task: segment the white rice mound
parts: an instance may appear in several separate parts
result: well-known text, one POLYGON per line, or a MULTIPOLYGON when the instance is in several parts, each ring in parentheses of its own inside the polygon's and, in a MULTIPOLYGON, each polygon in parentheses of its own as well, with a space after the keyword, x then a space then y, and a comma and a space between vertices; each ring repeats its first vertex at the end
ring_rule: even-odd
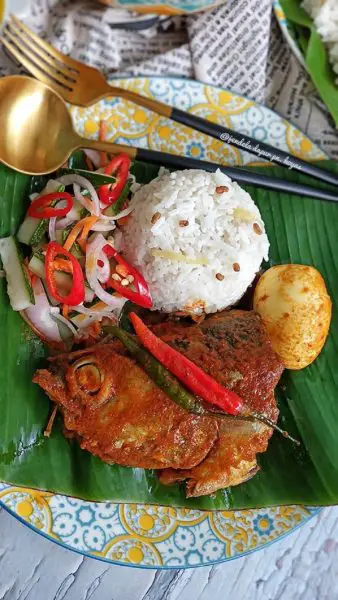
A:
MULTIPOLYGON (((338 74, 338 0, 302 0, 302 6, 313 19, 316 28, 323 41, 327 44, 330 60, 332 64, 334 72, 338 74)), ((338 77, 335 82, 338 84, 338 77)))
POLYGON ((142 186, 135 193, 132 200, 134 210, 123 230, 123 250, 127 260, 139 269, 148 283, 153 300, 153 308, 167 312, 183 311, 196 314, 215 312, 235 304, 243 295, 259 270, 262 260, 268 258, 269 243, 259 210, 248 193, 219 170, 214 173, 197 170, 184 170, 170 173, 165 171, 150 183, 142 186), (157 253, 175 253, 174 257, 153 256, 157 253), (185 259, 202 262, 208 264, 189 264, 185 259), (219 186, 225 186, 226 191, 220 192, 219 186))

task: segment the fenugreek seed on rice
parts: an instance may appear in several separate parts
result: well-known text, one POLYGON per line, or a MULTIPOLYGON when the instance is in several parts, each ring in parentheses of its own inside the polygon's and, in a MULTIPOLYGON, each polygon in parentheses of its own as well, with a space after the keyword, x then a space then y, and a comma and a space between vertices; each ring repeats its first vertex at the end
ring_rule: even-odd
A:
POLYGON ((157 212, 153 214, 151 219, 151 223, 154 224, 161 218, 161 214, 158 212, 157 212))

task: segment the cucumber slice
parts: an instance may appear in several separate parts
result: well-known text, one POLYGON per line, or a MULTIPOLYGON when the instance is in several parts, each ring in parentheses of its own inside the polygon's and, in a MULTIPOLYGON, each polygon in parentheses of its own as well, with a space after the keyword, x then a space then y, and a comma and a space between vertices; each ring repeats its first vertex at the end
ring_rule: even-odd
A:
MULTIPOLYGON (((21 243, 32 246, 39 243, 47 231, 48 225, 48 219, 38 219, 27 215, 19 228, 17 234, 17 238, 21 243)), ((65 190, 65 186, 54 180, 49 180, 42 192, 37 196, 39 197, 51 193, 58 192, 62 192, 65 190)))
POLYGON ((17 241, 13 236, 8 236, 10 237, 0 239, 0 255, 7 280, 7 291, 10 301, 10 303, 14 311, 20 311, 25 309, 34 305, 34 296, 25 270, 23 266, 23 259, 17 241))
MULTIPOLYGON (((43 255, 36 254, 32 256, 32 257, 29 263, 29 269, 35 274, 43 280, 46 280, 44 259, 43 255)), ((59 271, 55 275, 56 282, 61 285, 70 281, 71 277, 68 273, 64 273, 59 271)), ((94 292, 85 284, 85 302, 92 302, 94 298, 94 292)))

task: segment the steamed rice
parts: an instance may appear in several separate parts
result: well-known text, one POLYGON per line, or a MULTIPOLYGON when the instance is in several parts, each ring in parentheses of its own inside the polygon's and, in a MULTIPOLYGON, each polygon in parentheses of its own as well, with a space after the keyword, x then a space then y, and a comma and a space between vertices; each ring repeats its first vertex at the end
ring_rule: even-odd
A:
MULTIPOLYGON (((338 74, 338 0, 303 0, 302 5, 303 7, 313 19, 316 28, 319 34, 328 47, 329 55, 333 68, 334 72, 338 74)), ((338 77, 335 82, 338 84, 338 77)))
POLYGON ((197 314, 215 312, 234 304, 241 298, 259 270, 262 260, 268 258, 269 243, 259 211, 249 194, 219 170, 215 174, 199 170, 185 170, 171 173, 163 173, 150 183, 141 187, 133 196, 134 211, 124 229, 124 251, 126 258, 140 270, 149 284, 155 309, 167 312, 184 311, 197 314), (219 186, 224 186, 223 192, 219 186))

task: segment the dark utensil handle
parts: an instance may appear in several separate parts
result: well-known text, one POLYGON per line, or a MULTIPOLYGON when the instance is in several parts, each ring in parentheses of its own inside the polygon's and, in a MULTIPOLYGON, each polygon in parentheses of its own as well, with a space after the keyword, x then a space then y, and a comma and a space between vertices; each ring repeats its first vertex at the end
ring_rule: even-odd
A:
POLYGON ((338 202, 338 195, 327 190, 313 188, 304 184, 271 177, 261 174, 234 167, 229 167, 209 162, 152 150, 138 148, 136 158, 141 160, 162 166, 172 167, 176 169, 202 169, 211 172, 213 172, 219 169, 225 174, 239 183, 261 188, 294 194, 334 202, 338 202))
POLYGON ((262 159, 272 162, 291 170, 297 170, 307 175, 326 182, 333 185, 338 185, 338 176, 326 170, 320 168, 293 156, 268 144, 266 144, 244 134, 238 133, 228 128, 173 107, 171 115, 171 119, 215 138, 223 141, 228 144, 257 156, 262 159))

